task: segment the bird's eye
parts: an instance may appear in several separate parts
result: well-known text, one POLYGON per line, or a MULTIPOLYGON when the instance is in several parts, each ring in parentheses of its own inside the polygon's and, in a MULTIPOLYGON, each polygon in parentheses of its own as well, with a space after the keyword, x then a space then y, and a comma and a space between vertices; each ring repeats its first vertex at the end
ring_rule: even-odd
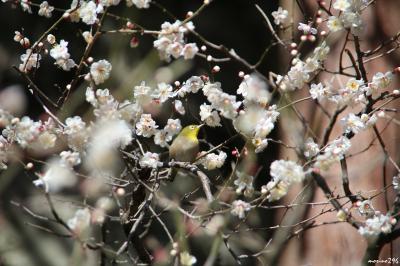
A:
POLYGON ((192 125, 192 126, 189 127, 192 129, 196 128, 192 125))

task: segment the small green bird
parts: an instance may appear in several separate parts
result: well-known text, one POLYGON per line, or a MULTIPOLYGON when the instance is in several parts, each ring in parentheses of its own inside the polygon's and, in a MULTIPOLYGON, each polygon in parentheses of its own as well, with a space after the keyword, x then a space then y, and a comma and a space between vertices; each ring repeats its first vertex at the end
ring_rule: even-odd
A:
POLYGON ((174 159, 175 161, 182 162, 187 162, 191 163, 194 162, 199 152, 199 144, 198 135, 200 128, 204 125, 189 125, 184 128, 173 141, 169 149, 169 155, 170 159, 174 159))

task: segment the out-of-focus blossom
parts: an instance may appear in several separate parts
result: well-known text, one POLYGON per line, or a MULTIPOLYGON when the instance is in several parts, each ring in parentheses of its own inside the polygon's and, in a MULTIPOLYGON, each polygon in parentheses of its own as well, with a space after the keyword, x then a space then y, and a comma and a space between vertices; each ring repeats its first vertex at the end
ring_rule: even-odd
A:
POLYGON ((274 23, 277 25, 279 25, 285 23, 288 17, 288 11, 279 6, 277 11, 274 11, 271 13, 274 19, 274 23))
POLYGON ((80 235, 81 235, 89 228, 91 220, 91 214, 90 209, 87 208, 83 209, 79 209, 76 211, 74 216, 68 220, 67 219, 67 224, 70 229, 74 231, 75 234, 80 235))
POLYGON ((151 1, 152 0, 128 0, 126 1, 131 1, 136 7, 140 9, 145 8, 149 8, 151 1))
POLYGON ((182 266, 190 266, 194 265, 197 261, 196 257, 193 256, 186 251, 180 253, 180 262, 182 266))
POLYGON ((159 155, 156 153, 147 152, 140 158, 139 162, 140 166, 144 168, 156 168, 160 166, 159 155))
POLYGON ((156 132, 157 127, 158 129, 158 125, 156 125, 156 123, 152 118, 150 114, 142 114, 140 119, 138 123, 136 125, 136 134, 140 136, 146 137, 150 137, 154 135, 156 132))
POLYGON ((34 181, 33 181, 36 186, 40 187, 44 187, 46 191, 53 192, 57 192, 65 188, 70 188, 74 186, 77 182, 77 178, 73 171, 68 167, 67 167, 61 162, 57 159, 52 159, 47 165, 44 174, 40 176, 40 178, 34 181))
POLYGON ((227 157, 227 155, 225 152, 221 151, 220 150, 219 154, 211 153, 207 154, 207 155, 200 159, 200 163, 204 166, 205 169, 210 170, 211 170, 222 167, 227 157))
POLYGON ((245 212, 250 211, 251 207, 252 206, 248 203, 244 201, 240 200, 234 200, 236 201, 232 202, 231 214, 235 216, 238 216, 239 219, 241 219, 245 218, 245 212))

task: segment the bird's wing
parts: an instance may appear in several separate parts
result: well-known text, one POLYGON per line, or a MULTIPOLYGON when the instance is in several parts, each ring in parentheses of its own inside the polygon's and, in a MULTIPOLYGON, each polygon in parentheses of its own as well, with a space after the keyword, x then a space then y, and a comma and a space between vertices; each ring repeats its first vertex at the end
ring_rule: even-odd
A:
POLYGON ((191 141, 186 138, 181 138, 183 137, 178 136, 173 142, 170 147, 169 152, 170 158, 177 160, 175 161, 188 162, 193 162, 195 159, 199 151, 199 145, 197 141, 191 141))

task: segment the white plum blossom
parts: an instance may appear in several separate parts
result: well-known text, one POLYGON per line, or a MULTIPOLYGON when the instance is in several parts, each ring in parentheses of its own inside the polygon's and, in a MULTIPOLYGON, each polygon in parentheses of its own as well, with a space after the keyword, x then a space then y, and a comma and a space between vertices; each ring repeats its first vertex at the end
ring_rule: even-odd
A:
POLYGON ((301 23, 299 23, 298 30, 302 31, 305 35, 311 34, 313 35, 317 34, 317 29, 316 29, 312 27, 310 26, 312 25, 301 23))
POLYGON ((79 22, 80 18, 79 14, 79 10, 78 3, 80 3, 80 0, 72 0, 70 7, 70 9, 66 12, 69 16, 70 21, 73 22, 79 22))
POLYGON ((340 11, 340 12, 338 17, 331 16, 329 19, 327 24, 329 29, 334 32, 343 28, 343 27, 351 30, 351 33, 357 36, 359 36, 363 29, 363 25, 361 17, 361 13, 363 8, 367 5, 368 1, 364 0, 336 0, 332 7, 334 8, 340 11))
POLYGON ((49 5, 47 1, 43 1, 40 5, 39 8, 40 6, 39 12, 38 10, 38 15, 48 17, 46 18, 50 18, 52 15, 52 13, 54 9, 54 7, 49 5))
POLYGON ((159 155, 156 153, 147 152, 140 158, 139 162, 140 166, 144 168, 155 168, 159 167, 161 163, 159 160, 159 155))
POLYGON ((236 185, 236 192, 237 194, 241 194, 244 191, 245 196, 251 196, 254 190, 253 183, 254 177, 244 172, 236 171, 236 174, 237 178, 234 182, 234 185, 236 185))
POLYGON ((42 126, 41 122, 36 122, 29 118, 30 117, 25 116, 19 120, 19 119, 14 123, 9 125, 4 129, 2 133, 5 138, 11 143, 15 141, 22 147, 25 148, 30 144, 34 142, 38 137, 41 131, 41 126, 42 126))
POLYGON ((15 40, 13 41, 20 43, 22 40, 23 42, 24 36, 20 33, 22 32, 16 31, 14 31, 14 35, 15 34, 13 39, 15 40))
POLYGON ((310 158, 318 154, 319 152, 319 148, 317 142, 316 144, 312 138, 308 138, 304 144, 304 151, 303 153, 305 157, 310 158))
POLYGON ((388 72, 384 73, 378 72, 373 76, 372 80, 367 89, 367 95, 371 95, 374 92, 380 90, 385 89, 390 86, 391 83, 393 79, 393 74, 392 72, 388 72))
POLYGON ((66 125, 64 129, 64 134, 67 135, 68 145, 69 147, 75 151, 82 151, 86 146, 89 137, 89 133, 86 127, 86 125, 79 116, 74 116, 76 117, 71 117, 66 119, 65 123, 66 125))
POLYGON ((60 158, 61 158, 60 162, 65 165, 69 167, 73 167, 79 165, 81 162, 80 156, 78 152, 66 151, 62 151, 60 154, 60 158))
POLYGON ((349 0, 336 0, 334 4, 333 3, 333 8, 341 11, 345 11, 351 7, 351 4, 349 0))
POLYGON ((86 153, 86 166, 95 173, 111 173, 115 168, 119 160, 118 155, 118 148, 124 148, 132 142, 132 128, 123 120, 100 119, 93 126, 92 135, 86 153))
POLYGON ((162 147, 167 147, 169 142, 172 140, 173 136, 174 136, 180 132, 182 128, 181 123, 179 119, 168 119, 167 124, 162 130, 157 130, 154 135, 154 143, 162 147))
POLYGON ((373 127, 376 123, 378 119, 378 117, 375 113, 370 116, 366 114, 362 114, 361 116, 361 120, 363 121, 365 125, 365 129, 367 129, 373 127))
POLYGON ((46 38, 47 42, 52 45, 56 43, 56 37, 52 34, 48 34, 46 38))
MULTIPOLYGON (((22 10, 25 12, 32 13, 31 5, 29 4, 28 0, 21 0, 20 2, 19 0, 22 10)), ((3 0, 4 3, 5 0, 3 0)))
POLYGON ((332 96, 333 93, 330 86, 325 86, 321 83, 316 84, 312 83, 310 87, 310 94, 313 99, 317 99, 320 101, 329 97, 332 96))
POLYGON ((236 96, 227 94, 228 93, 220 93, 218 99, 212 103, 214 108, 215 108, 220 112, 222 116, 229 119, 233 119, 235 118, 237 114, 237 110, 241 104, 241 102, 236 101, 236 96))
POLYGON ((157 99, 162 103, 163 103, 169 99, 169 98, 173 97, 172 86, 168 84, 164 83, 159 83, 156 90, 153 93, 153 97, 157 99))
POLYGON ((235 216, 238 216, 239 219, 241 219, 245 218, 245 212, 250 211, 251 209, 251 205, 248 203, 241 200, 235 200, 232 204, 231 210, 231 214, 235 216))
POLYGON ((89 228, 91 220, 91 213, 89 209, 87 208, 83 208, 85 209, 79 209, 76 211, 74 216, 68 220, 67 219, 67 224, 69 228, 79 235, 86 231, 89 228))
POLYGON ((98 104, 95 94, 94 90, 90 87, 87 87, 85 94, 86 101, 95 107, 99 106, 98 105, 98 104))
POLYGON ((136 117, 136 112, 141 112, 141 109, 134 104, 130 104, 129 102, 125 102, 122 104, 115 100, 113 96, 110 94, 108 89, 97 89, 95 93, 89 86, 86 91, 86 101, 92 104, 95 108, 93 112, 97 119, 102 120, 117 120, 121 118, 129 122, 136 117), (128 116, 132 115, 132 117, 128 116))
POLYGON ((67 48, 68 44, 65 40, 61 40, 59 44, 55 45, 50 51, 50 56, 54 58, 56 60, 55 64, 61 67, 63 70, 68 71, 73 67, 75 66, 75 62, 71 59, 70 60, 70 55, 67 48))
POLYGON ((325 149, 326 154, 327 152, 332 153, 332 154, 337 156, 341 159, 342 159, 346 152, 350 149, 351 145, 351 144, 350 140, 346 137, 344 136, 342 136, 330 143, 325 149))
POLYGON ((139 121, 136 125, 136 134, 140 136, 146 137, 150 137, 154 135, 156 132, 157 127, 158 129, 158 125, 156 125, 156 122, 152 119, 151 114, 142 114, 139 121))
POLYGON ((359 207, 358 208, 359 213, 362 215, 368 216, 369 217, 374 215, 375 214, 375 210, 373 206, 371 201, 369 200, 365 200, 361 202, 357 202, 359 207))
POLYGON ((164 128, 164 130, 168 135, 173 136, 179 133, 181 130, 182 129, 181 122, 179 119, 168 119, 167 124, 164 128))
POLYGON ((203 81, 200 77, 196 76, 192 76, 192 77, 185 81, 182 86, 178 93, 179 95, 179 96, 183 97, 186 93, 196 93, 204 86, 204 82, 203 81))
POLYGON ((277 25, 279 25, 285 23, 288 17, 288 11, 279 6, 277 11, 274 11, 271 13, 274 19, 274 23, 277 25))
POLYGON ((112 65, 106 60, 104 59, 93 63, 90 68, 90 73, 92 78, 96 85, 103 83, 109 78, 111 70, 112 70, 112 65))
POLYGON ((269 102, 271 98, 271 94, 268 90, 267 84, 257 75, 256 74, 252 74, 247 78, 242 81, 237 91, 237 94, 241 94, 244 98, 244 104, 247 105, 250 103, 258 103, 262 105, 262 106, 266 106, 268 102, 269 102))
POLYGON ((343 126, 343 130, 345 133, 349 133, 352 132, 355 134, 356 134, 365 129, 365 124, 360 117, 352 113, 351 113, 344 117, 340 120, 343 126))
POLYGON ((61 40, 59 44, 55 45, 50 51, 50 56, 57 60, 61 58, 66 59, 70 57, 70 55, 68 52, 68 47, 67 49, 68 44, 69 43, 64 40, 61 40))
POLYGON ((111 147, 118 147, 124 148, 131 143, 132 139, 132 131, 129 125, 123 120, 101 120, 94 131, 92 138, 93 143, 98 145, 102 142, 104 142, 111 147))
POLYGON ((247 107, 243 110, 240 111, 239 114, 233 122, 236 131, 248 137, 248 138, 252 138, 255 136, 256 132, 255 130, 257 126, 260 121, 267 118, 267 111, 263 108, 259 106, 255 105, 257 106, 251 106, 247 107))
POLYGON ((128 123, 132 123, 138 120, 143 112, 142 106, 138 104, 138 103, 125 100, 124 102, 120 103, 119 102, 118 110, 119 118, 124 120, 128 123))
POLYGON ((3 170, 7 169, 7 167, 8 167, 6 163, 8 162, 8 154, 10 145, 4 137, 0 135, 0 169, 3 170))
POLYGON ((185 266, 190 266, 194 265, 197 261, 196 257, 190 254, 186 251, 180 253, 180 265, 185 266))
POLYGON ((219 83, 212 83, 206 84, 203 88, 203 92, 206 97, 211 104, 211 106, 220 112, 223 117, 230 119, 234 119, 237 114, 237 110, 241 104, 241 102, 236 100, 236 96, 228 94, 222 91, 219 83))
POLYGON ((149 8, 151 1, 152 0, 128 0, 126 1, 131 1, 136 7, 140 9, 145 8, 149 8))
POLYGON ((74 117, 65 119, 67 120, 66 121, 65 120, 66 126, 64 129, 64 133, 68 135, 76 133, 78 133, 84 129, 85 127, 85 122, 82 121, 81 117, 77 116, 74 117))
POLYGON ((303 181, 305 177, 305 174, 303 170, 303 167, 299 165, 292 161, 282 160, 276 160, 271 164, 270 169, 270 174, 274 181, 280 181, 285 182, 289 184, 296 183, 303 181))
POLYGON ((357 36, 358 36, 362 33, 363 27, 363 23, 361 17, 361 16, 358 12, 354 12, 348 11, 350 12, 344 12, 341 16, 342 22, 345 28, 350 29, 353 34, 357 36))
POLYGON ((283 91, 293 91, 293 90, 302 88, 306 82, 307 82, 310 77, 310 76, 305 67, 305 63, 299 60, 298 60, 295 65, 293 65, 286 76, 284 76, 278 75, 277 77, 276 84, 279 84, 279 88, 283 91))
POLYGON ((342 159, 347 151, 351 148, 351 144, 350 140, 346 137, 344 135, 333 141, 324 149, 324 153, 321 154, 317 156, 316 161, 314 165, 314 167, 324 170, 328 170, 332 165, 342 159))
POLYGON ((129 125, 123 120, 100 119, 93 125, 92 135, 88 144, 85 161, 85 166, 95 174, 102 174, 100 173, 112 174, 119 162, 118 149, 121 148, 125 148, 132 140, 132 131, 129 125))
POLYGON ((73 171, 68 167, 63 164, 60 160, 56 159, 52 159, 46 166, 44 174, 40 176, 40 178, 32 182, 39 187, 44 187, 47 192, 58 192, 65 188, 70 188, 74 186, 77 182, 77 178, 73 171))
POLYGON ((153 90, 151 87, 147 86, 146 85, 144 81, 142 81, 140 85, 134 87, 133 92, 135 100, 142 105, 146 105, 146 104, 150 103, 153 98, 152 96, 153 94, 153 90))
POLYGON ((221 126, 220 120, 221 121, 217 111, 213 109, 211 105, 208 105, 204 103, 201 105, 200 106, 200 113, 199 111, 201 121, 202 121, 207 125, 211 127, 216 127, 221 126))
POLYGON ((266 185, 262 186, 261 191, 262 194, 266 194, 267 198, 270 202, 275 201, 280 199, 287 194, 290 187, 293 183, 299 183, 305 179, 305 173, 301 166, 292 161, 282 160, 276 160, 271 164, 270 169, 270 174, 272 178, 266 185))
POLYGON ((194 43, 187 43, 189 44, 185 44, 181 52, 184 58, 184 59, 188 60, 189 59, 193 59, 198 52, 199 50, 196 44, 194 43))
POLYGON ((87 44, 88 42, 88 44, 92 42, 94 38, 91 32, 88 31, 84 31, 82 34, 83 37, 86 42, 87 44))
POLYGON ((105 7, 110 6, 115 6, 119 4, 121 0, 100 0, 99 3, 105 7))
POLYGON ((181 43, 177 42, 174 42, 168 46, 166 50, 166 53, 172 55, 175 59, 179 57, 181 55, 183 51, 183 47, 181 43))
POLYGON ((265 149, 268 145, 268 139, 257 138, 253 138, 252 141, 253 146, 254 144, 255 149, 255 153, 259 153, 265 150, 265 149))
POLYGON ((276 83, 283 92, 290 91, 297 89, 301 89, 306 83, 310 79, 310 75, 320 68, 322 63, 326 58, 330 50, 329 46, 327 46, 326 42, 322 42, 319 46, 315 48, 313 54, 309 57, 304 62, 299 59, 294 60, 293 64, 286 76, 277 75, 276 83))
POLYGON ((288 192, 289 188, 290 185, 288 183, 280 181, 275 181, 273 180, 264 185, 261 188, 261 193, 263 194, 267 194, 267 198, 269 202, 277 201, 278 200, 285 196, 288 192))
POLYGON ((182 101, 178 100, 174 100, 174 107, 175 111, 179 113, 180 115, 184 115, 186 112, 184 107, 182 101))
POLYGON ((340 106, 343 106, 347 104, 351 106, 352 106, 359 103, 365 103, 366 100, 365 95, 366 90, 367 92, 367 88, 365 85, 363 80, 358 80, 354 78, 351 78, 346 82, 345 87, 341 88, 337 91, 331 96, 330 95, 329 100, 336 103, 340 106))
POLYGON ((79 16, 85 24, 91 25, 95 23, 97 19, 97 15, 103 11, 101 5, 97 6, 95 2, 92 1, 86 2, 81 1, 81 6, 79 9, 79 16))
POLYGON ((358 230, 359 233, 367 238, 372 238, 376 237, 380 234, 382 233, 386 234, 391 232, 393 224, 395 223, 395 219, 391 217, 387 214, 388 215, 384 215, 379 213, 374 216, 370 218, 365 221, 365 226, 360 226, 358 230))
POLYGON ((168 134, 165 130, 157 130, 155 134, 154 135, 154 142, 155 144, 160 146, 161 147, 167 147, 169 142, 172 140, 172 136, 168 134))
POLYGON ((38 136, 37 141, 35 146, 37 146, 41 149, 48 149, 54 147, 57 139, 57 137, 55 134, 51 133, 48 131, 44 131, 38 136))
MULTIPOLYGON (((222 167, 227 157, 227 155, 225 152, 221 151, 219 151, 219 154, 214 153, 210 153, 200 159, 199 162, 203 165, 205 169, 210 170, 211 170, 222 167)), ((199 155, 202 156, 202 153, 199 155)))
POLYGON ((397 191, 399 191, 400 189, 400 174, 399 174, 395 176, 394 176, 392 180, 392 184, 394 189, 397 191))
POLYGON ((280 113, 276 111, 276 105, 270 106, 267 111, 261 105, 252 105, 240 111, 238 116, 234 119, 233 124, 237 132, 238 132, 253 140, 252 142, 256 149, 256 152, 260 152, 264 150, 268 144, 268 142, 266 138, 274 128, 274 125, 280 113))
POLYGON ((21 55, 20 58, 22 62, 19 66, 19 70, 23 71, 24 72, 28 72, 34 68, 38 68, 40 67, 40 63, 39 62, 41 59, 41 55, 37 53, 34 53, 31 49, 27 49, 25 53, 26 54, 21 55))
POLYGON ((338 17, 334 16, 330 16, 327 23, 327 26, 331 32, 335 32, 339 31, 343 29, 343 25, 341 20, 338 17))
POLYGON ((279 112, 276 111, 276 106, 274 105, 270 106, 266 112, 266 113, 265 117, 256 124, 254 131, 254 137, 257 138, 266 138, 274 128, 274 124, 279 116, 279 112))
POLYGON ((354 78, 352 78, 348 80, 345 87, 348 90, 354 92, 356 92, 362 89, 364 84, 364 81, 362 80, 357 80, 354 78))
POLYGON ((153 45, 159 52, 161 58, 169 62, 171 56, 177 58, 182 56, 186 59, 191 59, 196 55, 199 50, 195 43, 186 43, 184 37, 187 32, 194 29, 193 23, 189 22, 184 25, 183 26, 181 21, 177 20, 172 24, 169 22, 164 22, 161 26, 161 30, 158 36, 157 40, 154 41, 153 45))

